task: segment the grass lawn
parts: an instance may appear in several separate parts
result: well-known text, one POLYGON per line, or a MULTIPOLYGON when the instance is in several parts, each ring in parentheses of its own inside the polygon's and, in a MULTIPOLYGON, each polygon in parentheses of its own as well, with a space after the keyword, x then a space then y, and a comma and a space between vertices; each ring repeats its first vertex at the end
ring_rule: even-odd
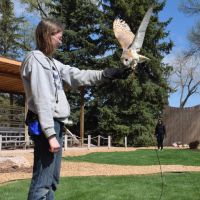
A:
MULTIPOLYGON (((56 200, 159 200, 162 186, 162 180, 160 174, 156 174, 152 175, 110 176, 73 177, 62 178, 58 191, 56 193, 56 200)), ((175 173, 163 173, 163 191, 161 200, 200 200, 200 172, 179 172, 175 173)), ((158 163, 156 152, 155 150, 145 150, 141 149, 130 152, 118 152, 92 153, 87 155, 75 157, 66 157, 65 160, 76 161, 80 162, 83 161, 99 163, 126 165, 157 165, 158 163)), ((176 150, 168 149, 158 153, 161 164, 186 165, 200 166, 200 151, 184 150, 176 150)), ((0 200, 25 200, 27 197, 28 188, 31 180, 25 180, 23 181, 18 181, 0 186, 0 200)))
MULTIPOLYGON (((56 193, 56 200, 159 200, 161 192, 161 179, 159 174, 155 175, 131 176, 117 176, 105 177, 101 176, 87 177, 67 177, 61 179, 61 183, 57 192, 56 193)), ((199 200, 200 198, 199 182, 200 178, 200 173, 165 173, 164 176, 164 184, 163 191, 162 200, 199 200)), ((23 181, 17 181, 6 185, 0 186, 0 200, 25 200, 27 197, 27 193, 30 182, 30 180, 23 181)))
MULTIPOLYGON (((93 153, 81 156, 67 157, 64 158, 64 160, 71 161, 100 163, 107 164, 128 165, 158 165, 158 161, 156 153, 156 150, 140 149, 139 150, 127 152, 101 152, 93 153)), ((163 151, 157 151, 161 164, 165 165, 181 165, 196 166, 200 166, 200 150, 178 149, 179 150, 173 149, 166 149, 163 151)))

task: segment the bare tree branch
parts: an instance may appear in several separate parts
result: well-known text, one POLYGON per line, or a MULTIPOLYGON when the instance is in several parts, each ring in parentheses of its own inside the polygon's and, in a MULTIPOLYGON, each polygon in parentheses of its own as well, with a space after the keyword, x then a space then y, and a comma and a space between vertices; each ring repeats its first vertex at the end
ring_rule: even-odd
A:
POLYGON ((200 2, 197 0, 186 0, 182 1, 179 7, 179 9, 183 12, 188 15, 194 15, 200 13, 200 2))
POLYGON ((32 12, 35 11, 42 17, 48 17, 49 11, 49 3, 53 2, 50 0, 20 0, 22 4, 23 3, 27 5, 28 5, 27 10, 28 12, 32 12))
POLYGON ((40 4, 39 0, 37 0, 37 6, 38 4, 37 8, 40 12, 42 16, 43 14, 45 17, 49 17, 48 16, 42 8, 41 4, 40 4))
POLYGON ((180 97, 179 102, 180 102, 179 106, 183 108, 186 104, 188 100, 193 94, 197 94, 199 92, 200 80, 200 67, 199 69, 200 63, 200 59, 196 58, 198 57, 190 56, 191 57, 185 56, 184 52, 181 53, 176 55, 173 65, 174 70, 173 71, 171 75, 171 85, 175 87, 172 88, 176 88, 176 92, 178 89, 180 92, 180 97))
MULTIPOLYGON (((188 56, 192 56, 196 54, 199 56, 200 54, 200 20, 198 20, 194 27, 191 30, 188 36, 188 39, 190 42, 191 47, 186 52, 187 55, 188 53, 188 56)), ((191 15, 189 16, 196 15, 200 16, 200 1, 198 0, 182 0, 179 7, 180 10, 187 15, 191 15)))

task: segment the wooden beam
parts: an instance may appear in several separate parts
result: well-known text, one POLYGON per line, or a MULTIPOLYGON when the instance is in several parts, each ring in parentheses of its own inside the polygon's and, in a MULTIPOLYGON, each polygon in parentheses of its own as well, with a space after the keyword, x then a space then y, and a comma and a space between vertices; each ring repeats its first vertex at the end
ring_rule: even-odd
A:
POLYGON ((82 146, 84 142, 84 87, 80 87, 80 96, 81 100, 80 105, 80 131, 81 145, 82 146))
POLYGON ((17 89, 4 89, 0 88, 0 93, 10 93, 23 95, 24 94, 24 90, 19 89, 21 90, 17 89))
POLYGON ((16 79, 18 79, 22 81, 21 78, 19 74, 14 74, 6 72, 0 72, 0 76, 11 78, 16 79))
POLYGON ((6 58, 4 57, 0 57, 0 62, 13 65, 17 66, 21 66, 21 62, 11 59, 6 58))

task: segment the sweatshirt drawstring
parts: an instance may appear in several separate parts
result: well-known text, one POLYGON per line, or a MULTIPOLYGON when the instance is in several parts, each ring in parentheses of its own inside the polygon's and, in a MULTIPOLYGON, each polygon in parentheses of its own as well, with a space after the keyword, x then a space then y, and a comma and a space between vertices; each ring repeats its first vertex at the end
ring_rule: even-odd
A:
MULTIPOLYGON (((56 101, 57 104, 59 102, 58 93, 58 83, 55 81, 58 79, 54 73, 53 74, 54 82, 56 89, 55 95, 56 101)), ((62 80, 59 72, 54 61, 53 60, 52 58, 51 60, 54 66, 52 67, 54 71, 56 71, 60 80, 60 84, 62 85, 62 80)))

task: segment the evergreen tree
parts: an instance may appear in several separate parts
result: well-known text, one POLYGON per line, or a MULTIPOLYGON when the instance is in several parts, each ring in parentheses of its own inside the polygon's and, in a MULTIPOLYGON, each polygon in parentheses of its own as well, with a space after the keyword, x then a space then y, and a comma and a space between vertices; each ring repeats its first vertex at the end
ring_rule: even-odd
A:
POLYGON ((10 0, 1 0, 0 5, 0 55, 12 58, 19 58, 22 51, 22 46, 19 42, 19 41, 22 37, 23 36, 19 34, 20 30, 20 24, 24 22, 24 19, 20 17, 15 17, 14 12, 14 5, 12 1, 10 0))
MULTIPOLYGON (((57 56, 62 62, 81 69, 99 69, 103 67, 99 64, 98 57, 104 55, 104 46, 100 37, 99 36, 101 31, 98 20, 99 20, 102 14, 95 5, 91 4, 89 0, 63 0, 61 1, 56 1, 50 6, 51 10, 49 16, 53 16, 61 21, 65 26, 65 30, 63 36, 63 44, 59 51, 58 50, 57 56)), ((73 133, 79 133, 80 99, 80 94, 76 91, 71 90, 67 92, 67 96, 70 103, 72 116, 71 114, 74 125, 71 129, 73 133)), ((91 97, 93 97, 93 88, 85 88, 85 100, 86 104, 85 108, 87 114, 88 108, 90 111, 95 110, 90 106, 91 97)), ((85 130, 89 132, 92 129, 91 124, 97 124, 95 123, 90 123, 88 128, 89 121, 86 117, 85 122, 85 130)), ((96 113, 92 113, 93 117, 96 113)))
POLYGON ((115 18, 118 17, 126 21, 135 34, 139 26, 145 13, 151 4, 154 4, 154 14, 151 18, 147 31, 141 54, 145 55, 151 59, 151 62, 138 65, 137 74, 124 81, 115 81, 114 84, 109 84, 102 90, 98 90, 98 98, 94 98, 95 105, 98 105, 99 115, 97 132, 101 134, 111 135, 115 143, 123 142, 122 141, 123 136, 128 135, 130 145, 148 145, 152 143, 152 139, 150 135, 154 132, 155 120, 162 111, 164 105, 167 104, 167 97, 168 87, 165 76, 168 72, 168 67, 163 65, 161 62, 165 54, 169 53, 173 45, 171 41, 167 42, 160 41, 170 34, 164 30, 170 21, 160 22, 158 18, 158 12, 162 10, 166 2, 160 3, 158 1, 136 0, 120 0, 114 1, 103 1, 102 8, 104 14, 102 24, 108 28, 103 34, 101 39, 109 38, 104 44, 106 50, 112 50, 111 55, 103 59, 101 65, 103 66, 118 67, 122 67, 119 61, 121 53, 118 43, 115 39, 112 32, 112 23, 115 18))
MULTIPOLYGON (((16 59, 20 59, 23 52, 30 49, 26 39, 26 35, 23 35, 25 26, 24 26, 26 22, 23 17, 15 17, 14 10, 14 5, 12 1, 10 0, 1 0, 0 5, 0 56, 4 56, 10 58, 16 59)), ((12 99, 14 100, 14 104, 19 105, 24 105, 24 101, 23 96, 10 94, 11 95, 5 94, 0 94, 0 96, 6 103, 7 101, 8 96, 12 99)), ((27 35, 27 30, 26 33, 27 35)))
MULTIPOLYGON (((126 21, 129 25, 135 34, 145 13, 151 4, 154 4, 154 14, 151 18, 147 31, 141 54, 151 58, 151 62, 139 65, 135 75, 130 76, 128 80, 116 81, 106 83, 98 87, 87 88, 85 94, 86 105, 85 120, 85 128, 86 134, 100 134, 105 136, 111 135, 114 143, 119 144, 126 134, 129 138, 130 145, 149 145, 152 141, 150 134, 152 134, 155 126, 155 120, 162 111, 163 107, 167 102, 167 98, 168 86, 165 78, 169 69, 160 62, 165 54, 169 53, 173 45, 171 41, 163 41, 169 34, 165 29, 170 21, 162 22, 159 21, 158 14, 165 6, 165 2, 160 3, 156 0, 100 0, 98 6, 91 4, 89 0, 55 0, 49 5, 50 11, 49 16, 53 16, 60 19, 65 26, 63 40, 63 44, 58 53, 57 56, 62 62, 82 69, 103 69, 106 67, 123 67, 120 61, 121 50, 114 36, 112 28, 112 24, 115 18, 118 17, 126 21)), ((80 102, 79 93, 75 93, 71 91, 67 93, 71 107, 72 118, 75 123, 72 130, 75 134, 79 132, 79 125, 78 121, 79 117, 80 102)))
POLYGON ((32 0, 20 0, 21 3, 24 4, 28 5, 26 10, 30 13, 35 13, 39 14, 42 18, 44 17, 48 17, 50 11, 49 7, 52 3, 52 0, 36 0, 38 1, 32 0))

